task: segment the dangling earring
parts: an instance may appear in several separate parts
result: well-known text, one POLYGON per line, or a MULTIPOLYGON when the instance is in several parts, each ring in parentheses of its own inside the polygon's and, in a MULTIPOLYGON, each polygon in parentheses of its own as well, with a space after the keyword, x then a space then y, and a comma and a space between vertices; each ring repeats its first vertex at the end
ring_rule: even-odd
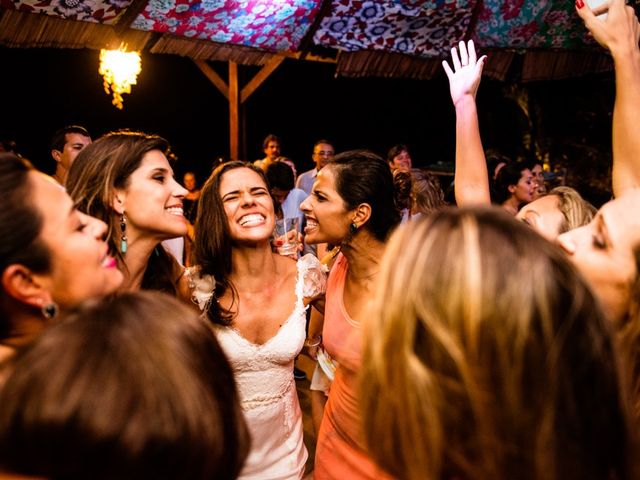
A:
POLYGON ((51 302, 41 307, 41 312, 43 316, 47 319, 49 319, 53 318, 57 316, 59 312, 59 308, 57 304, 55 302, 51 302))
POLYGON ((126 218, 124 214, 124 212, 121 217, 120 225, 121 233, 121 242, 120 249, 122 254, 125 254, 127 250, 126 224, 126 218))
POLYGON ((357 232, 358 228, 357 224, 354 222, 352 222, 349 226, 349 231, 350 235, 354 235, 357 232))

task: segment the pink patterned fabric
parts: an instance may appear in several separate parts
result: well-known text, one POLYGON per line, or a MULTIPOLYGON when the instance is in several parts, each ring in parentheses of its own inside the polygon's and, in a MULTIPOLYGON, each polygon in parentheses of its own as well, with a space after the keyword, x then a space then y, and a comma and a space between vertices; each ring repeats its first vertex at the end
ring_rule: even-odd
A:
POLYGON ((320 29, 316 33, 314 39, 317 44, 349 51, 364 50, 383 50, 426 57, 443 55, 448 53, 452 45, 465 38, 477 0, 333 0, 331 7, 331 13, 323 18, 320 29))
POLYGON ((61 17, 66 19, 108 24, 113 23, 117 16, 127 8, 130 4, 132 0, 0 0, 0 5, 2 8, 13 9, 25 12, 45 14, 53 16, 61 17))
POLYGON ((321 0, 283 0, 275 2, 271 0, 150 0, 145 9, 132 25, 133 28, 198 38, 223 43, 255 47, 270 51, 295 51, 314 20, 320 8, 321 0))
MULTIPOLYGON (((449 55, 450 48, 463 39, 473 38, 480 49, 529 49, 600 50, 575 12, 572 0, 332 0, 313 36, 316 44, 349 52, 364 51, 383 51, 427 58, 443 58, 449 55)), ((151 0, 131 26, 136 29, 171 34, 229 44, 247 46, 273 52, 296 51, 320 13, 322 0, 151 0)), ((44 14, 75 20, 111 24, 131 5, 132 0, 0 0, 0 8, 44 14)))

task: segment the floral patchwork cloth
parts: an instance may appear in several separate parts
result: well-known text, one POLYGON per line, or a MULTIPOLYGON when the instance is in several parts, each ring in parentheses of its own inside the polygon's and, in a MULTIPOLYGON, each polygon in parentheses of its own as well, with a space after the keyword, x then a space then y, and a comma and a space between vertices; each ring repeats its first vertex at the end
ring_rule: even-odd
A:
POLYGON ((473 38, 479 46, 487 48, 539 48, 562 49, 578 49, 592 47, 596 47, 595 41, 589 36, 583 23, 576 13, 573 1, 545 0, 528 1, 522 0, 484 0, 479 6, 477 21, 473 34, 473 38))
POLYGON ((316 44, 348 51, 365 50, 382 50, 426 57, 441 56, 448 53, 452 45, 465 38, 477 0, 333 0, 329 15, 323 18, 321 25, 313 38, 316 44))
POLYGON ((61 17, 66 19, 108 24, 113 23, 118 15, 126 9, 130 4, 132 0, 0 0, 0 7, 10 9, 18 10, 23 12, 47 14, 53 16, 61 17))
MULTIPOLYGON (((380 50, 425 57, 446 57, 451 47, 466 38, 473 38, 480 49, 489 48, 600 49, 576 14, 573 0, 333 0, 314 37, 315 44, 347 51, 380 50)), ((319 13, 323 0, 150 0, 133 24, 132 28, 258 48, 273 52, 296 51, 319 13)), ((0 7, 26 12, 39 13, 75 20, 112 24, 130 5, 133 0, 0 0, 0 7)))
POLYGON ((218 42, 259 48, 270 51, 295 51, 319 12, 321 0, 150 0, 143 12, 134 21, 131 28, 197 38, 218 42))

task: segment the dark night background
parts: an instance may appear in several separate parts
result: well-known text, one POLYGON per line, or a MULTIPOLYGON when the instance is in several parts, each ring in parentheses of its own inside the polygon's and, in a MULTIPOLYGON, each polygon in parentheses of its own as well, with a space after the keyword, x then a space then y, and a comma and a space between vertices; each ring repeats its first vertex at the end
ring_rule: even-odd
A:
MULTIPOLYGON (((3 93, 0 121, 0 139, 15 139, 20 152, 45 171, 52 172, 53 164, 49 152, 50 137, 57 128, 74 122, 86 126, 94 138, 112 129, 131 128, 161 135, 169 140, 179 160, 175 168, 177 176, 190 169, 195 171, 200 182, 205 180, 216 157, 229 155, 228 104, 223 96, 207 79, 190 59, 169 55, 142 54, 142 72, 130 95, 124 95, 124 110, 111 106, 111 96, 105 95, 98 69, 99 51, 60 49, 13 49, 1 47, 0 55, 0 88, 3 93)), ((395 143, 407 143, 416 167, 454 161, 455 121, 444 71, 429 81, 372 78, 356 79, 334 77, 335 65, 286 59, 243 106, 245 140, 241 142, 240 151, 245 160, 262 158, 261 143, 266 134, 274 133, 282 138, 282 154, 295 160, 299 173, 311 168, 312 145, 317 138, 332 139, 338 151, 356 148, 369 148, 383 155, 395 143)), ((552 168, 568 167, 567 182, 598 206, 609 197, 611 153, 611 115, 614 97, 613 73, 573 79, 524 84, 483 79, 478 99, 484 148, 497 149, 511 157, 524 156, 536 150, 539 155, 548 155, 552 168), (529 137, 537 147, 528 149, 529 137), (517 104, 525 105, 526 114, 517 104)), ((259 68, 239 66, 240 88, 246 84, 259 68)), ((227 78, 226 63, 212 62, 212 66, 223 78, 227 78)))

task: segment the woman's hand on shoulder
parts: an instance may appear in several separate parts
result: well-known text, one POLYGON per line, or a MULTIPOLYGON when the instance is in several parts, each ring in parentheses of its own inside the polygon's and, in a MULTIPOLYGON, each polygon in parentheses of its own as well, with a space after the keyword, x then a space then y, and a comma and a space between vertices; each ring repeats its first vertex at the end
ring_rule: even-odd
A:
POLYGON ((303 301, 305 306, 309 305, 313 307, 317 310, 322 314, 324 314, 325 306, 325 293, 323 292, 311 297, 304 297, 303 301))
POLYGON ((199 313, 201 313, 199 308, 193 301, 193 291, 189 277, 186 273, 186 269, 183 269, 183 273, 179 279, 176 286, 177 293, 177 297, 182 301, 188 305, 192 307, 199 313))

